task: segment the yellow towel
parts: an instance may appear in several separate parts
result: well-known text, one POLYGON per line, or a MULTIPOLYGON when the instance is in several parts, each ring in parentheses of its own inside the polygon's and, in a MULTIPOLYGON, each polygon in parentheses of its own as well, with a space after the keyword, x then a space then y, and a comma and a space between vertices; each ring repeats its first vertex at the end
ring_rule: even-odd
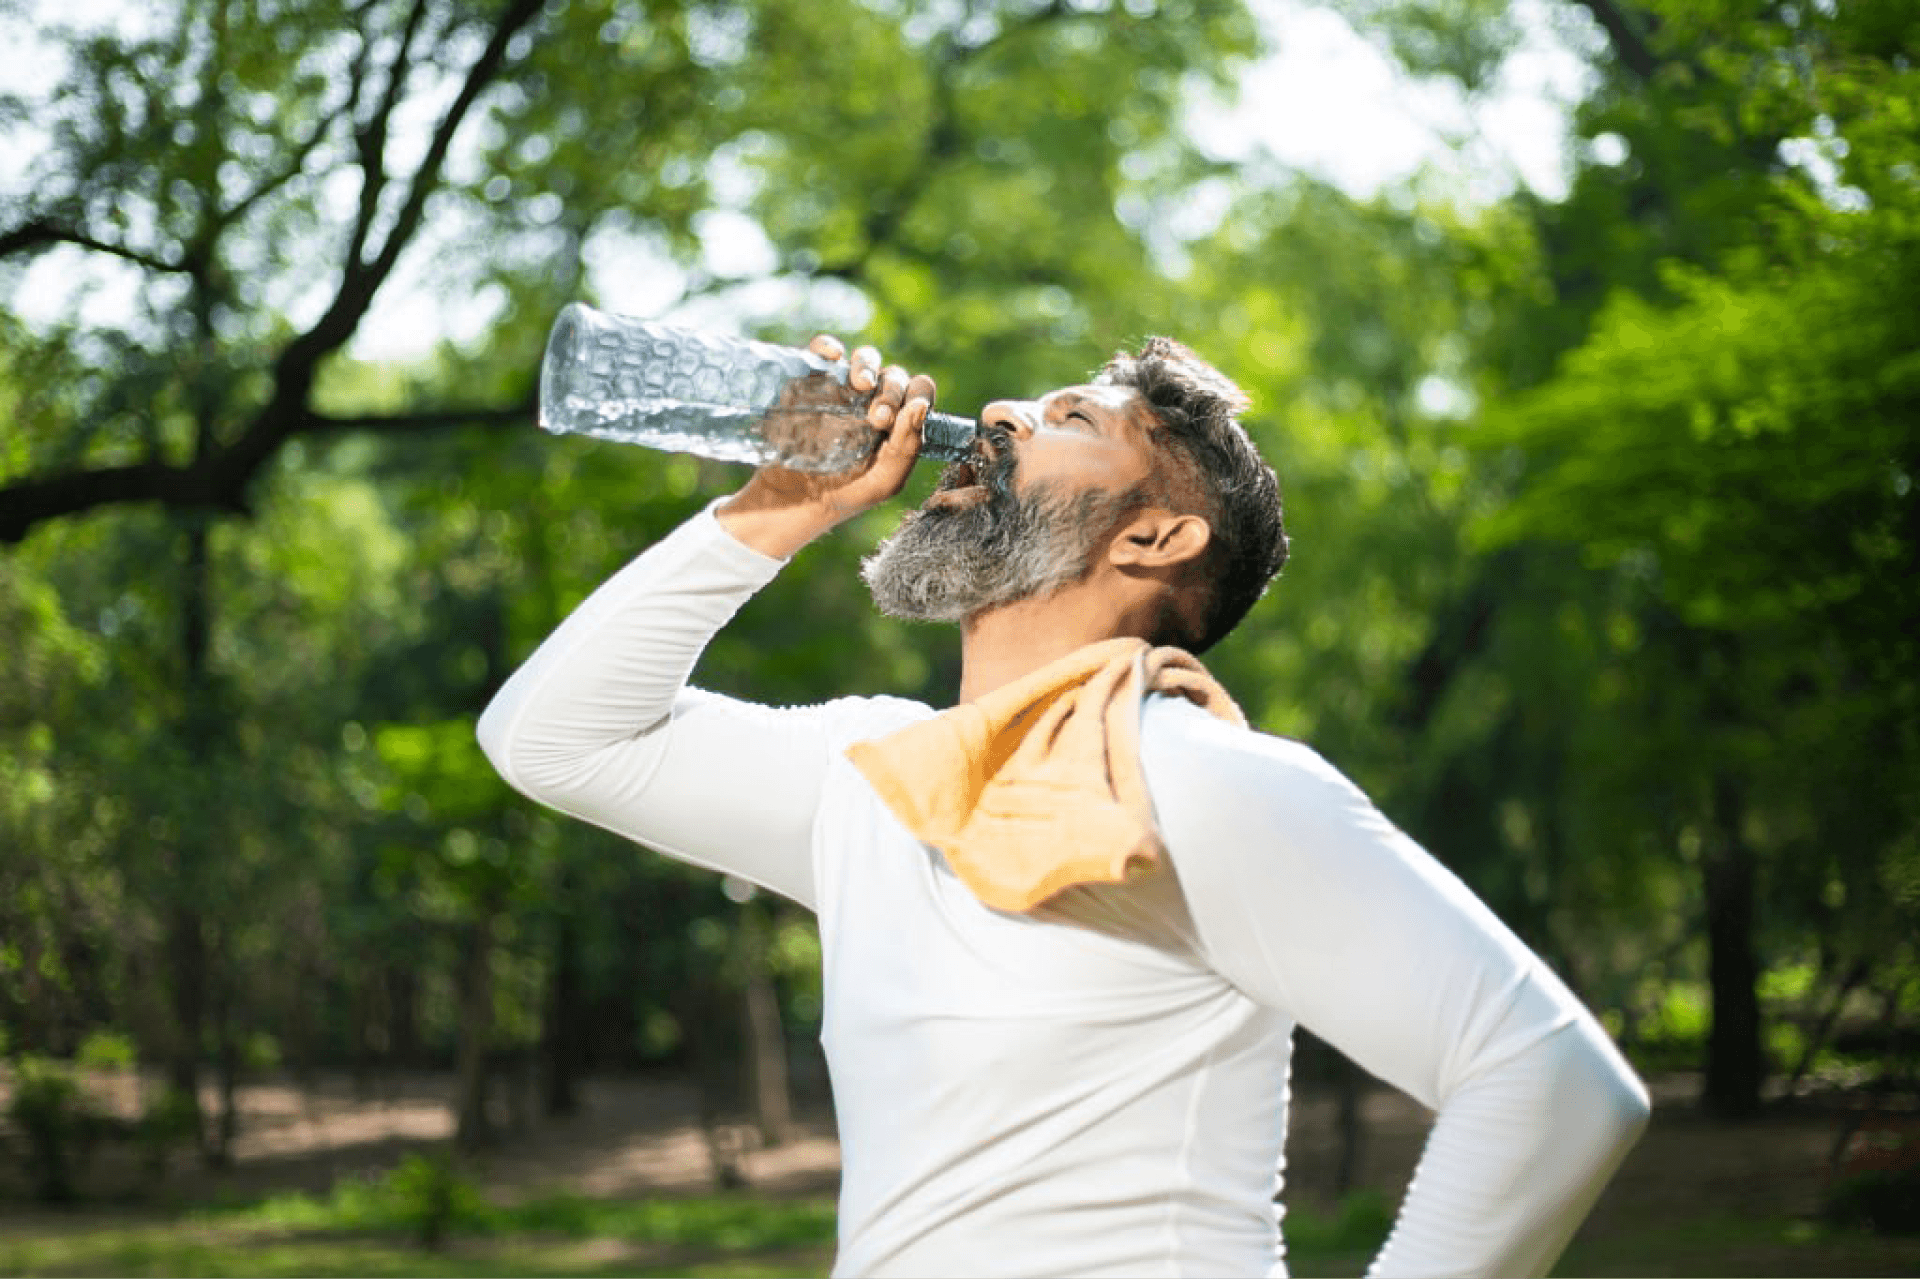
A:
POLYGON ((1150 692, 1183 695, 1226 721, 1245 727, 1244 715, 1195 657, 1175 647, 1151 648, 1141 639, 1123 638, 1092 644, 976 701, 962 704, 890 735, 850 746, 848 755, 911 834, 942 851, 954 871, 985 905, 1003 911, 1026 912, 1068 886, 1084 883, 1119 883, 1157 870, 1165 858, 1139 760, 1140 700, 1150 692))

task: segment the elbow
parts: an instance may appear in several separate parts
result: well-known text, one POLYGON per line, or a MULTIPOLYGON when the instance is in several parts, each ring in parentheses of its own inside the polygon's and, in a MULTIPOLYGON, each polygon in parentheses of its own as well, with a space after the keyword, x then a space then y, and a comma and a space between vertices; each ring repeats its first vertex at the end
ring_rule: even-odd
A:
POLYGON ((631 750, 632 739, 604 740, 557 719, 537 702, 530 704, 502 693, 485 708, 475 724, 475 736, 483 755, 501 778, 517 793, 544 806, 579 815, 608 794, 636 784, 647 773, 653 756, 631 750))
POLYGON ((1616 1060, 1609 1092, 1609 1112, 1617 1146, 1623 1151, 1635 1144, 1648 1126, 1652 1113, 1651 1099, 1645 1084, 1624 1062, 1616 1060))
POLYGON ((483 711, 475 725, 475 735, 482 753, 499 775, 517 790, 524 791, 513 764, 513 735, 510 724, 512 718, 500 697, 496 696, 483 711))
POLYGON ((1584 1115, 1584 1125, 1593 1158, 1606 1165, 1616 1164, 1639 1139, 1650 1121, 1652 1110, 1649 1093, 1641 1079, 1597 1025, 1588 1024, 1585 1034, 1565 1038, 1559 1064, 1562 1077, 1559 1090, 1571 1112, 1584 1115))

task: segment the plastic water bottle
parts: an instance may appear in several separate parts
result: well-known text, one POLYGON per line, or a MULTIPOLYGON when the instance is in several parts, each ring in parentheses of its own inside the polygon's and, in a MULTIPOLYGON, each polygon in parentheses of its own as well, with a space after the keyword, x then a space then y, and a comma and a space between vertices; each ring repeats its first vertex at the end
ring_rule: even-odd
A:
MULTIPOLYGON (((847 386, 848 364, 823 360, 807 351, 610 314, 576 302, 563 308, 550 333, 540 374, 539 424, 555 434, 578 434, 727 461, 772 464, 821 474, 850 470, 871 454, 881 437, 864 418, 871 395, 847 386)), ((932 412, 925 423, 921 456, 954 461, 967 455, 978 427, 972 419, 932 412)))

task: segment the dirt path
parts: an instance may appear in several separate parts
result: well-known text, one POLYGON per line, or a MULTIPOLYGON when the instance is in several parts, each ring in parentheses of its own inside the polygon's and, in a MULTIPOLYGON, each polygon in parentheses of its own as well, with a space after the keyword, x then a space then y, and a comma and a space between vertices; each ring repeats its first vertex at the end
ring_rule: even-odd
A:
MULTIPOLYGON (((160 1186, 141 1169, 133 1151, 115 1143, 94 1152, 82 1183, 87 1200, 130 1204, 145 1200, 197 1202, 298 1190, 322 1194, 342 1177, 379 1175, 413 1152, 444 1144, 453 1136, 451 1077, 420 1074, 383 1076, 361 1091, 344 1077, 325 1076, 302 1087, 286 1080, 248 1084, 237 1093, 241 1120, 230 1169, 209 1171, 184 1152, 174 1157, 160 1186)), ((500 1139, 480 1160, 480 1177, 500 1194, 567 1191, 596 1196, 702 1193, 714 1188, 714 1170, 707 1143, 692 1117, 698 1113, 698 1093, 689 1082, 629 1077, 585 1083, 578 1115, 512 1127, 503 1117, 500 1139)), ((801 1140, 774 1150, 761 1150, 745 1126, 729 1126, 724 1134, 738 1146, 750 1183, 768 1194, 833 1193, 838 1181, 838 1149, 827 1115, 803 1123, 801 1140)), ((140 1114, 141 1080, 107 1073, 88 1079, 88 1093, 97 1109, 128 1122, 140 1114)), ((0 1160, 0 1199, 20 1201, 27 1190, 20 1160, 0 1160)), ((0 1112, 4 1112, 7 1089, 0 1078, 0 1112)))

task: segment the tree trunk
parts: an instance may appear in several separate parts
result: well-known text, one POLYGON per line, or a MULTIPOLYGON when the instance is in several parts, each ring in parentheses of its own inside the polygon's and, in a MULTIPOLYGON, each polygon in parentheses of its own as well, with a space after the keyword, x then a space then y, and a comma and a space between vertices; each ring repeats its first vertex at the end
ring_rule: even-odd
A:
POLYGON ((749 1075, 757 1126, 765 1147, 784 1145, 795 1138, 791 1101, 787 1052, 777 992, 769 970, 773 922, 758 902, 748 902, 741 910, 741 932, 745 962, 742 988, 749 1075))
POLYGON ((1754 855, 1744 836, 1742 801, 1732 782, 1723 778, 1714 782, 1714 831, 1703 864, 1708 934, 1712 1019, 1707 1048, 1702 1103, 1707 1111, 1722 1118, 1747 1118, 1759 1113, 1765 1066, 1761 1037, 1761 1014, 1757 992, 1758 968, 1755 952, 1756 869, 1754 855))
POLYGON ((180 1096, 189 1107, 193 1120, 193 1143, 205 1156, 206 1150, 204 1118, 200 1106, 200 1052, 204 1028, 205 994, 205 951, 201 917, 186 901, 175 901, 169 912, 166 948, 173 1020, 167 1076, 169 1089, 180 1096))
POLYGON ((347 1013, 349 1042, 349 1074, 354 1097, 360 1101, 372 1101, 376 1095, 372 1039, 373 998, 371 987, 374 979, 357 963, 350 971, 347 1013))
MULTIPOLYGON (((544 1111, 550 1116, 574 1115, 580 1107, 576 1084, 581 1062, 582 1014, 580 961, 577 923, 569 903, 556 921, 553 962, 550 975, 543 1040, 544 1072, 544 1111)), ((565 901, 566 891, 564 884, 560 891, 565 901)))
POLYGON ((386 969, 384 979, 386 994, 388 1059, 390 1067, 409 1068, 419 1065, 421 1056, 418 1022, 418 978, 415 972, 395 964, 386 969))
POLYGON ((1342 1199, 1359 1186, 1365 1143, 1363 1106, 1365 1095, 1365 1077, 1361 1069, 1343 1057, 1337 1062, 1338 1082, 1338 1102, 1337 1123, 1340 1145, 1335 1174, 1335 1196, 1342 1199))
POLYGON ((492 943, 494 912, 490 906, 477 907, 463 960, 460 988, 461 994, 460 1034, 457 1057, 456 1144, 463 1151, 477 1150, 488 1139, 487 1094, 487 1051, 493 1024, 492 943))
POLYGON ((699 1121, 709 1156, 715 1188, 723 1191, 743 1188, 750 1184, 740 1126, 731 1122, 738 1097, 737 1062, 732 1061, 721 1043, 723 1026, 717 1014, 730 1009, 734 1001, 734 984, 701 974, 689 982, 676 999, 676 1015, 684 1030, 686 1045, 697 1086, 699 1121))
POLYGON ((219 1110, 211 1131, 207 1161, 212 1167, 227 1168, 232 1164, 232 1145, 238 1131, 237 1083, 240 1070, 240 1055, 232 986, 226 965, 217 959, 223 974, 215 984, 216 1004, 214 1020, 217 1045, 216 1062, 219 1110))
POLYGON ((792 1142, 795 1132, 790 1095, 787 1051, 774 983, 763 967, 749 975, 744 994, 751 1076, 755 1098, 756 1121, 764 1144, 770 1148, 792 1142))
MULTIPOLYGON (((170 899, 165 941, 176 1032, 168 1071, 170 1087, 189 1102, 197 1143, 205 1162, 216 1162, 216 1144, 207 1128, 200 1103, 200 1059, 204 1044, 208 995, 208 956, 201 869, 208 814, 203 811, 180 812, 172 875, 166 889, 170 899)), ((205 735, 216 726, 211 713, 209 663, 211 620, 209 542, 205 520, 190 516, 183 530, 180 588, 181 717, 176 728, 181 744, 205 751, 205 735)))

